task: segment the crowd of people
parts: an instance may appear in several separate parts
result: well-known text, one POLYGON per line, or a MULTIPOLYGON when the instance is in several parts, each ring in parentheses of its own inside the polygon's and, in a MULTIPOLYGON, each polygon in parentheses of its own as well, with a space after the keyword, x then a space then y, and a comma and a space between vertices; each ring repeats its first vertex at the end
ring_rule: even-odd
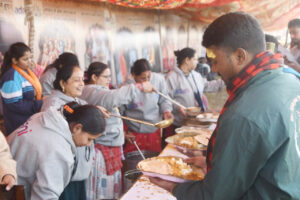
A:
POLYGON ((198 61, 194 49, 187 47, 174 52, 178 65, 165 75, 151 71, 151 65, 147 59, 137 59, 131 68, 131 77, 118 88, 111 89, 111 70, 106 64, 99 62, 92 62, 85 73, 81 69, 76 55, 68 52, 63 53, 46 69, 40 79, 30 70, 31 62, 31 50, 25 43, 13 43, 5 54, 1 68, 0 83, 6 139, 0 132, 0 181, 9 190, 17 183, 25 186, 26 199, 94 200, 99 199, 118 199, 122 193, 122 156, 136 150, 134 142, 143 150, 162 152, 162 137, 160 128, 120 119, 120 115, 149 122, 154 124, 164 119, 174 119, 174 123, 164 131, 164 136, 174 134, 176 128, 182 126, 187 112, 181 107, 173 104, 157 92, 168 96, 186 107, 200 107, 203 112, 207 111, 208 104, 203 92, 217 92, 226 86, 229 96, 220 114, 217 124, 209 143, 206 155, 195 155, 188 160, 208 172, 202 181, 195 181, 180 184, 152 177, 151 181, 171 192, 178 200, 187 199, 300 199, 300 193, 300 136, 300 86, 299 77, 300 55, 300 19, 293 20, 288 24, 293 44, 292 52, 296 60, 291 60, 275 52, 266 51, 266 37, 256 18, 244 13, 236 12, 223 15, 210 24, 204 33, 202 44, 206 49, 206 58, 210 64, 201 66, 202 74, 195 71, 198 61), (223 79, 207 80, 206 74, 211 71, 219 75, 223 79))

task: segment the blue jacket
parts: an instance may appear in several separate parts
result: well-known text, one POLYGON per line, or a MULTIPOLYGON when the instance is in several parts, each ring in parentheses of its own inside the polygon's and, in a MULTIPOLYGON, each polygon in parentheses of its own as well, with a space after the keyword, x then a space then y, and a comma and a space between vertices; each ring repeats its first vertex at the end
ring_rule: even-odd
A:
POLYGON ((7 135, 8 135, 25 122, 32 115, 36 113, 40 110, 42 104, 42 100, 35 100, 35 92, 33 86, 20 74, 15 70, 11 68, 3 75, 0 81, 1 93, 2 100, 3 104, 3 109, 4 121, 7 135))

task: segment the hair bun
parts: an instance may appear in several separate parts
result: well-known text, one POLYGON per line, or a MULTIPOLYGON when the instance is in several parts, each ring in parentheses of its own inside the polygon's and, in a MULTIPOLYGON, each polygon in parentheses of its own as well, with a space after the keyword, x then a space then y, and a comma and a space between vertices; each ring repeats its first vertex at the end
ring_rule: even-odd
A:
POLYGON ((180 54, 180 50, 175 50, 177 51, 174 51, 175 56, 178 56, 180 54))
POLYGON ((67 117, 71 115, 74 114, 75 111, 74 110, 78 107, 80 106, 77 102, 73 101, 74 102, 70 102, 64 105, 63 108, 63 114, 66 118, 67 117))

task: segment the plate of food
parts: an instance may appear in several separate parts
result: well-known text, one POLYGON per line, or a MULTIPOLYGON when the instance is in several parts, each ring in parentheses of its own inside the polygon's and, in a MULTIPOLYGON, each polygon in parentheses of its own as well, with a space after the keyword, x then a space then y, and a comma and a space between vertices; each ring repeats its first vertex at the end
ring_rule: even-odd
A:
POLYGON ((181 150, 189 150, 206 151, 208 146, 209 138, 211 137, 212 131, 207 130, 200 133, 198 132, 189 132, 179 133, 175 135, 169 137, 164 140, 168 143, 173 145, 181 150))
POLYGON ((194 181, 201 180, 203 179, 205 175, 204 175, 203 171, 195 166, 188 164, 183 161, 183 158, 172 156, 161 156, 159 157, 154 157, 140 161, 137 166, 137 169, 141 171, 144 175, 152 177, 157 177, 162 179, 179 183, 190 181, 194 181))
POLYGON ((210 134, 210 135, 212 134, 212 130, 207 128, 198 127, 186 126, 182 126, 182 127, 175 129, 176 134, 184 135, 187 134, 210 134))
POLYGON ((215 112, 205 112, 207 113, 202 113, 196 116, 196 119, 201 122, 217 122, 217 121, 219 117, 219 113, 215 112))

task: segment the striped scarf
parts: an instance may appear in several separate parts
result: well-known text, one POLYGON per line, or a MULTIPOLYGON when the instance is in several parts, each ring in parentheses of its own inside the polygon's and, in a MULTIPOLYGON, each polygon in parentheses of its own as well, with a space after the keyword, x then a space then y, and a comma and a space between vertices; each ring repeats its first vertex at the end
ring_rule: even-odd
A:
POLYGON ((220 116, 217 123, 217 126, 214 131, 209 141, 207 152, 207 168, 208 172, 211 169, 212 165, 212 161, 213 151, 217 134, 218 132, 218 125, 221 117, 224 113, 228 107, 234 100, 236 96, 238 89, 243 88, 248 84, 250 80, 262 71, 275 69, 280 67, 281 61, 281 55, 279 54, 272 54, 271 52, 265 51, 256 55, 250 64, 241 71, 238 76, 234 78, 232 82, 228 85, 227 90, 229 96, 224 106, 221 111, 220 116))

